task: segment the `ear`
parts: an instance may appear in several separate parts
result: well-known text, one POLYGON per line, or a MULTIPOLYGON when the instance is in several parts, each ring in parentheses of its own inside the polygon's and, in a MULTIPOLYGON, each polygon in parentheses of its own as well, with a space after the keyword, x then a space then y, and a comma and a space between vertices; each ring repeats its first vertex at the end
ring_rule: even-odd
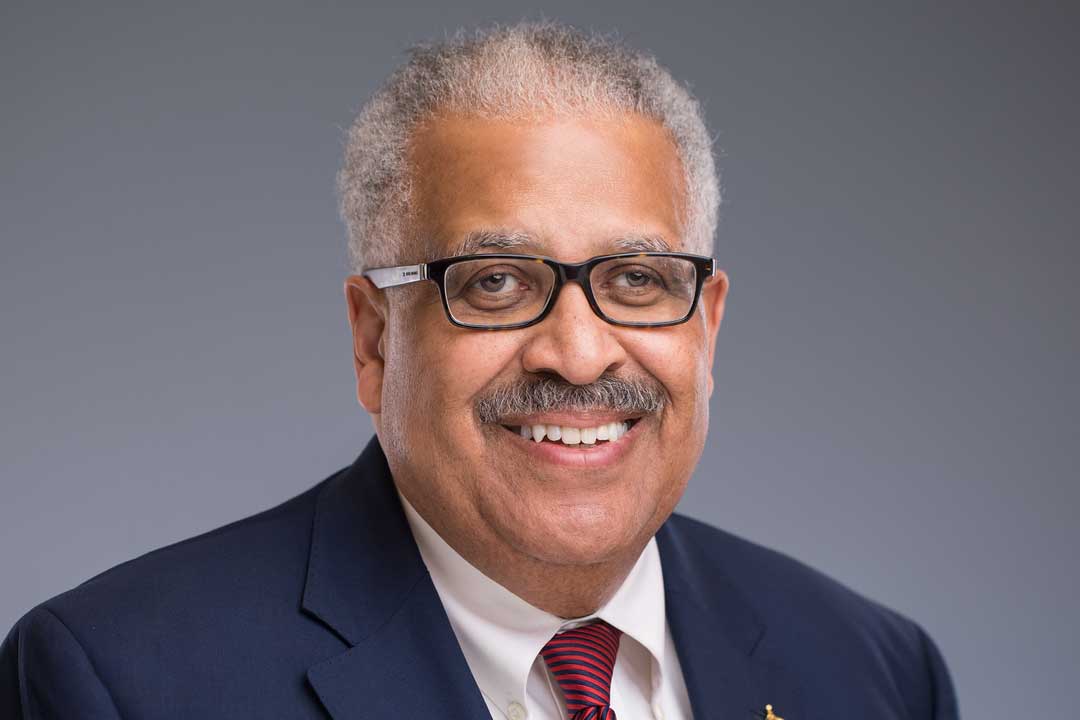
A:
POLYGON ((348 316, 353 338, 354 366, 357 383, 357 397, 361 406, 372 415, 381 413, 381 397, 384 369, 384 335, 386 328, 386 309, 383 296, 368 278, 351 274, 345 281, 344 287, 348 308, 348 316))
POLYGON ((705 317, 708 354, 708 390, 710 398, 713 391, 714 382, 712 373, 718 332, 723 317, 726 299, 729 287, 729 279, 725 272, 717 270, 712 277, 707 280, 702 290, 701 303, 705 317))

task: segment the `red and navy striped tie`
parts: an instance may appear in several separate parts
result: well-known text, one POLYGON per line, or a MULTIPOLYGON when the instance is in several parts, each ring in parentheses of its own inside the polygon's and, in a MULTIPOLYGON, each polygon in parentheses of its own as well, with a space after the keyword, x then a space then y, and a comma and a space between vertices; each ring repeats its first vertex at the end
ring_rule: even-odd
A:
POLYGON ((616 715, 610 706, 610 684, 621 635, 621 631, 602 621, 597 621, 556 634, 545 646, 541 653, 553 675, 563 691, 570 720, 616 720, 616 715))

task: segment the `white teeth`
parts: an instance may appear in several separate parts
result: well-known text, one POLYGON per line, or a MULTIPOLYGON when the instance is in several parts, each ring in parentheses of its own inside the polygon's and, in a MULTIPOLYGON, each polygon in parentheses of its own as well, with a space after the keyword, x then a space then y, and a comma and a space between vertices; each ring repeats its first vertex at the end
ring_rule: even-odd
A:
POLYGON ((614 422, 588 428, 581 428, 566 426, 537 424, 519 426, 519 431, 522 437, 538 443, 546 439, 556 442, 560 441, 567 445, 575 445, 580 444, 593 445, 600 441, 616 442, 629 430, 629 424, 625 422, 614 422))

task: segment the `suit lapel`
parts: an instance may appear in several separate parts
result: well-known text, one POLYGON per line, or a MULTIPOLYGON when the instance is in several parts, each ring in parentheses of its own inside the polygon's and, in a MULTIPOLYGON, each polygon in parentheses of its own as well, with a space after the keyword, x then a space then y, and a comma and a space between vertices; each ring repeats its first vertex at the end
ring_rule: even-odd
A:
POLYGON ((309 668, 307 676, 318 697, 335 720, 383 717, 477 718, 487 716, 487 710, 412 537, 381 449, 373 438, 353 466, 328 481, 317 500, 306 584, 302 603, 304 610, 324 623, 348 645, 348 649, 309 668))
POLYGON ((784 671, 782 664, 771 658, 764 641, 766 628, 742 593, 722 570, 715 550, 708 552, 691 540, 686 520, 675 516, 663 525, 656 536, 661 557, 667 617, 696 719, 751 720, 764 717, 764 704, 772 704, 777 714, 788 720, 803 720, 801 692, 784 671))
MULTIPOLYGON (((489 714, 412 537, 381 449, 374 438, 351 467, 329 480, 317 500, 302 607, 325 625, 347 645, 343 652, 310 667, 306 676, 318 697, 334 720, 386 717, 488 718, 489 714)), ((694 542, 688 521, 675 515, 658 532, 668 619, 696 720, 755 720, 768 702, 787 720, 803 720, 800 689, 764 641, 765 627, 741 591, 723 571, 716 550, 694 542)))

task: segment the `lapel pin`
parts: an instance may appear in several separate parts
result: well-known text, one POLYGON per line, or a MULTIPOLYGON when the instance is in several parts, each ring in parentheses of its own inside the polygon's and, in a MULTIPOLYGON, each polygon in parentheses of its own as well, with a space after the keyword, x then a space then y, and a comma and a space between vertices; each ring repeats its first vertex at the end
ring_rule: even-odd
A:
POLYGON ((778 716, 773 713, 773 709, 771 704, 766 704, 765 707, 766 713, 765 720, 782 720, 784 719, 778 716))

